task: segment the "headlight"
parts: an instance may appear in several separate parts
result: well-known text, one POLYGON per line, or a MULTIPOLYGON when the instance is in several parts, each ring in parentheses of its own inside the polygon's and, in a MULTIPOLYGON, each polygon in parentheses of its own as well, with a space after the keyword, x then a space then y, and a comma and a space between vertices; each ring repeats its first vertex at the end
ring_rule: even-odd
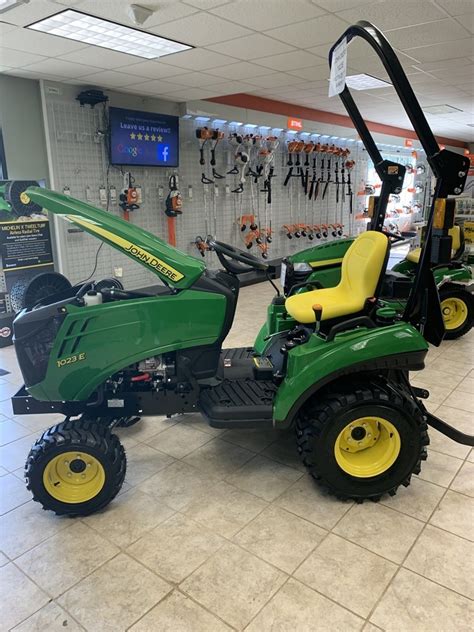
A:
POLYGON ((296 262, 298 263, 293 263, 293 267, 296 273, 297 272, 311 272, 312 268, 310 264, 305 262, 296 262))

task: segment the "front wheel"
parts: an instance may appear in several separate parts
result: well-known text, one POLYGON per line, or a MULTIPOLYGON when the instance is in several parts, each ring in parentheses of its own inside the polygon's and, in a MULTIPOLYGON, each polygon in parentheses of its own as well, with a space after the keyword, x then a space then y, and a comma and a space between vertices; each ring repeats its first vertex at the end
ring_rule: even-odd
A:
POLYGON ((36 442, 29 453, 25 468, 25 475, 28 489, 33 493, 33 499, 41 504, 45 509, 54 511, 58 515, 85 516, 103 508, 115 497, 122 487, 126 471, 126 458, 124 449, 117 437, 110 433, 109 429, 95 420, 80 419, 65 421, 48 429, 36 442))
POLYGON ((426 459, 426 447, 428 443, 427 426, 420 411, 412 399, 387 384, 380 383, 355 384, 349 387, 341 387, 334 391, 315 396, 300 414, 296 423, 298 449, 305 465, 312 476, 332 494, 341 499, 351 499, 361 502, 365 499, 379 500, 385 492, 393 496, 400 485, 408 486, 412 475, 420 472, 422 460, 426 459))
POLYGON ((445 339, 450 340, 456 339, 466 334, 472 328, 474 321, 474 300, 472 295, 466 290, 461 287, 452 285, 440 289, 440 293, 441 308, 443 316, 446 333, 445 334, 445 339))

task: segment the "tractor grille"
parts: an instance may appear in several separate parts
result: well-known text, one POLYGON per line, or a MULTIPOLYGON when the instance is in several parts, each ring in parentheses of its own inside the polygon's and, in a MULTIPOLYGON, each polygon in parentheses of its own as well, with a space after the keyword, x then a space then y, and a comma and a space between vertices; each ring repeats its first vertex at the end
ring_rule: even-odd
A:
POLYGON ((33 312, 22 312, 13 323, 14 333, 14 341, 17 358, 26 386, 32 386, 39 383, 45 378, 52 348, 59 330, 64 319, 64 315, 56 315, 52 317, 49 312, 42 321, 37 319, 32 320, 28 318, 33 312))

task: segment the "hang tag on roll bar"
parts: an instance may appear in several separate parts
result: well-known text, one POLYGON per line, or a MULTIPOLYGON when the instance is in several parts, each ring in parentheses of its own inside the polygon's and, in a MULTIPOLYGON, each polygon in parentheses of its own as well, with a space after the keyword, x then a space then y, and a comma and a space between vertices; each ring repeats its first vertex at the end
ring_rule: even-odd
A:
POLYGON ((335 96, 344 90, 346 78, 347 60, 347 39, 345 36, 335 48, 333 52, 331 70, 330 75, 329 92, 328 96, 331 97, 335 96))

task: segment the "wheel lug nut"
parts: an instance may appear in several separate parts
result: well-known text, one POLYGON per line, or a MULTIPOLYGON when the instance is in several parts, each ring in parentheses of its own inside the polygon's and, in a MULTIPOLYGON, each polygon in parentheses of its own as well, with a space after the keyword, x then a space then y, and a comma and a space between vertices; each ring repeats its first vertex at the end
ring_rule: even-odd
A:
POLYGON ((69 461, 67 460, 64 461, 64 462, 67 467, 69 465, 69 461))
POLYGON ((84 479, 85 479, 85 474, 81 474, 81 478, 84 479))
POLYGON ((68 477, 72 477, 72 473, 70 472, 68 472, 67 475, 68 477))

